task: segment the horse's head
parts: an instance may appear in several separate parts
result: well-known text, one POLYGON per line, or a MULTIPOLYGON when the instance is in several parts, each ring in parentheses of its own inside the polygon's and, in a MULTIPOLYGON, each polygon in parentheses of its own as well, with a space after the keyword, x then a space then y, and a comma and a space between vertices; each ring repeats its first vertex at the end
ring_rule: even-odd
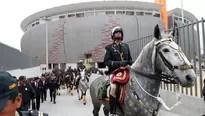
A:
POLYGON ((84 68, 80 73, 81 77, 81 78, 83 81, 87 79, 86 78, 85 75, 86 77, 85 70, 84 68))
POLYGON ((87 76, 84 68, 80 73, 81 79, 80 78, 80 83, 81 87, 80 88, 82 87, 85 91, 86 90, 89 88, 89 83, 88 85, 89 81, 86 79, 89 79, 85 76, 87 76))
POLYGON ((181 85, 182 86, 186 87, 193 86, 196 78, 196 75, 193 69, 193 67, 185 55, 182 51, 180 46, 176 44, 173 40, 175 36, 175 27, 174 27, 172 32, 168 35, 162 34, 161 33, 159 28, 157 24, 154 30, 154 36, 156 40, 155 41, 154 52, 155 52, 153 56, 152 57, 152 63, 153 61, 155 65, 154 65, 157 70, 163 72, 167 73, 167 74, 177 78, 176 79, 181 85))

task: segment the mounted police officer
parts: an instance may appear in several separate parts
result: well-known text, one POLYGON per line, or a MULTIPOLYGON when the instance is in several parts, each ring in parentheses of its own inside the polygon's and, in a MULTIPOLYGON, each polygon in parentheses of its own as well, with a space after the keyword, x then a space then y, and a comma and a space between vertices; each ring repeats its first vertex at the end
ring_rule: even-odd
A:
MULTIPOLYGON (((107 73, 107 75, 109 75, 115 70, 121 66, 131 65, 132 64, 132 60, 129 47, 127 44, 123 43, 122 43, 124 35, 123 30, 121 27, 114 27, 112 30, 111 34, 111 38, 113 41, 113 43, 106 46, 105 48, 106 52, 104 58, 104 63, 108 68, 109 69, 107 73)), ((116 86, 117 88, 116 83, 111 83, 110 100, 110 112, 111 116, 113 116, 115 114, 115 110, 114 107, 116 107, 116 86)), ((109 76, 108 77, 109 79, 109 76)))
POLYGON ((7 72, 1 71, 0 74, 0 116, 48 116, 48 114, 45 114, 41 112, 35 111, 17 111, 18 108, 20 108, 22 101, 22 94, 19 93, 18 86, 14 78, 7 72))
POLYGON ((84 64, 83 65, 83 60, 79 60, 78 64, 77 71, 80 72, 86 68, 84 64))

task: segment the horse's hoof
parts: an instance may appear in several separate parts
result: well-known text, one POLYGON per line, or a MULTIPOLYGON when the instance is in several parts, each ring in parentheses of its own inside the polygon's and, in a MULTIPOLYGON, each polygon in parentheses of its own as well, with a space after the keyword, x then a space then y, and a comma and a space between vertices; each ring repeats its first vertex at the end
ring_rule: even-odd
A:
POLYGON ((86 105, 86 103, 82 103, 85 105, 86 105))
POLYGON ((71 95, 72 96, 73 96, 72 92, 71 95))
POLYGON ((80 97, 79 100, 81 100, 80 97))

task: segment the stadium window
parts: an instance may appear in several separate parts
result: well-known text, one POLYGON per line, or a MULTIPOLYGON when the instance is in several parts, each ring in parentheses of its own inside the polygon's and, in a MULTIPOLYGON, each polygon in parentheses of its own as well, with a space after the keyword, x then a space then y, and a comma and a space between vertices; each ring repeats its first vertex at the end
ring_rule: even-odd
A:
POLYGON ((40 22, 36 22, 36 25, 40 24, 38 23, 40 22))
POLYGON ((126 11, 126 15, 134 15, 134 11, 126 11))
POLYGON ((160 17, 160 14, 158 13, 156 13, 152 16, 156 17, 160 17))
POLYGON ((66 17, 64 16, 66 15, 62 15, 58 17, 61 19, 66 17))
POLYGON ((145 12, 145 15, 152 15, 152 13, 150 12, 145 12))
POLYGON ((84 17, 84 13, 77 13, 76 16, 77 18, 82 17, 84 17))
POLYGON ((106 13, 105 11, 106 15, 112 15, 116 13, 113 11, 106 11, 106 13))
POLYGON ((59 68, 58 65, 60 64, 54 63, 53 65, 53 69, 55 69, 59 68))
POLYGON ((69 14, 68 17, 75 17, 75 14, 69 14))
POLYGON ((175 18, 173 19, 177 21, 178 19, 178 17, 173 17, 175 18))
POLYGON ((116 11, 116 14, 125 14, 125 11, 116 11))
POLYGON ((180 21, 182 21, 182 18, 179 18, 180 21))
POLYGON ((50 63, 48 66, 48 69, 52 69, 50 68, 52 67, 50 63))
POLYGON ((65 70, 66 68, 66 63, 60 63, 60 69, 61 69, 65 70))
POLYGON ((143 16, 144 14, 144 12, 136 12, 136 15, 143 16))

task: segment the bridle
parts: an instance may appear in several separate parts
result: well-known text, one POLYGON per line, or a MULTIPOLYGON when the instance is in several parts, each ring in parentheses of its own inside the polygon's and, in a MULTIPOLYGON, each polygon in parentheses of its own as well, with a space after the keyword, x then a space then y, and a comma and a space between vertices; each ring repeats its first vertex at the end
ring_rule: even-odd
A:
POLYGON ((161 51, 158 50, 160 49, 158 49, 160 45, 164 44, 167 45, 177 51, 181 57, 185 61, 184 57, 185 57, 184 53, 178 48, 180 47, 176 48, 175 48, 167 44, 163 43, 164 42, 168 41, 172 42, 173 41, 172 38, 168 37, 169 38, 166 38, 159 40, 156 42, 155 41, 156 51, 159 55, 164 63, 169 69, 169 70, 174 71, 176 69, 182 70, 193 69, 193 65, 186 64, 179 66, 173 66, 164 56, 161 51))

